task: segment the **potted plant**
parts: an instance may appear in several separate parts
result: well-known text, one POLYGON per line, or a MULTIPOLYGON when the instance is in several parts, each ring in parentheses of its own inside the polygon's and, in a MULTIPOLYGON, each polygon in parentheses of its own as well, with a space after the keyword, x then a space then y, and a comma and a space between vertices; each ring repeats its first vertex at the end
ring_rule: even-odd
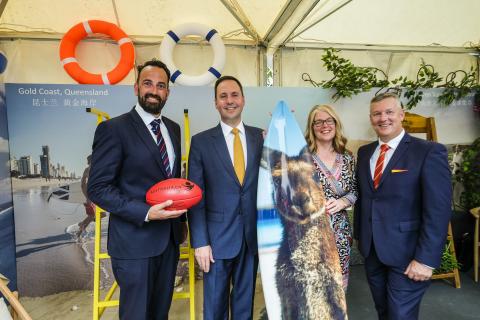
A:
MULTIPOLYGON (((463 150, 461 160, 456 163, 453 177, 456 183, 460 183, 462 190, 459 201, 455 203, 452 221, 453 234, 455 245, 456 257, 459 262, 461 271, 468 271, 473 263, 473 258, 472 254, 473 246, 474 223, 473 218, 468 211, 472 208, 480 207, 480 136, 470 145, 463 150)), ((444 253, 442 257, 442 264, 437 272, 442 273, 456 263, 453 260, 455 256, 444 253)))

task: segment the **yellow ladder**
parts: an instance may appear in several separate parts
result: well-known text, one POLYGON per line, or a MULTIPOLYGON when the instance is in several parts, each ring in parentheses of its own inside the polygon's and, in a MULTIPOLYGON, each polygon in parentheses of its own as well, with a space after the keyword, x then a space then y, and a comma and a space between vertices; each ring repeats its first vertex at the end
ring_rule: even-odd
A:
MULTIPOLYGON (((95 218, 94 260, 94 277, 93 300, 93 320, 99 320, 107 307, 115 307, 119 305, 119 300, 111 300, 118 286, 116 280, 102 300, 100 296, 100 263, 102 259, 108 259, 111 257, 106 253, 101 251, 101 215, 104 211, 96 205, 95 218)), ((188 266, 189 286, 188 291, 174 292, 173 296, 173 300, 180 299, 189 299, 190 311, 190 319, 195 320, 195 280, 194 251, 190 245, 189 237, 187 237, 187 247, 180 247, 180 260, 184 259, 188 259, 188 266)), ((186 164, 190 147, 190 135, 188 114, 188 110, 184 110, 184 119, 185 145, 186 155, 181 158, 186 164)), ((111 118, 106 112, 93 108, 86 108, 86 111, 97 116, 97 125, 103 121, 111 118)))

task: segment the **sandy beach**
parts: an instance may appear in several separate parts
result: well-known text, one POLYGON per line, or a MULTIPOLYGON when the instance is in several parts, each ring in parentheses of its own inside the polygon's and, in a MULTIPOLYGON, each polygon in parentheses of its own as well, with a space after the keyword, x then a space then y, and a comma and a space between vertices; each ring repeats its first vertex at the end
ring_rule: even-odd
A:
MULTIPOLYGON (((94 227, 95 223, 91 223, 81 237, 77 237, 78 225, 86 216, 85 209, 82 203, 73 203, 49 197, 52 191, 59 185, 63 185, 69 182, 55 180, 47 181, 40 179, 12 179, 16 240, 17 270, 18 288, 21 296, 40 297, 68 291, 85 290, 91 290, 93 283, 93 249, 94 227)), ((102 244, 105 249, 107 227, 106 218, 102 226, 102 244)), ((106 285, 112 282, 112 277, 107 270, 107 266, 102 270, 106 277, 106 285)))

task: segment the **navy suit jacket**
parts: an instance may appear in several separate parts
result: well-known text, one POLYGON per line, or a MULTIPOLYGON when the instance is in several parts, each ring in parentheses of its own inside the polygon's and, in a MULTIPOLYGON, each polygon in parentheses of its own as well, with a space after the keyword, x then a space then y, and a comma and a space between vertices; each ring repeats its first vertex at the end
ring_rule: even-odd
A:
POLYGON ((440 144, 413 137, 405 134, 384 170, 378 189, 374 190, 370 169, 370 159, 379 143, 375 142, 362 147, 358 150, 357 173, 357 181, 359 185, 359 197, 355 205, 354 232, 355 238, 359 240, 359 249, 364 256, 368 256, 374 242, 377 257, 386 265, 400 267, 405 267, 414 259, 428 266, 438 268, 444 247, 448 225, 451 215, 451 201, 452 197, 451 182, 451 174, 448 164, 446 148, 440 144))
MULTIPOLYGON (((176 243, 180 243, 181 233, 179 218, 166 220, 145 222, 146 215, 150 207, 145 201, 146 192, 153 185, 162 180, 167 179, 165 169, 161 162, 161 156, 157 146, 148 129, 136 111, 132 109, 131 111, 110 120, 100 123, 96 130, 93 145, 91 168, 88 183, 88 197, 103 209, 111 213, 109 222, 108 241, 108 252, 113 257, 123 259, 132 259, 152 257, 161 254, 166 247, 173 231, 173 236, 176 243)), ((173 166, 173 177, 179 177, 181 156, 180 145, 180 129, 179 125, 165 117, 161 117, 168 130, 174 149, 176 160, 173 166)))
POLYGON ((263 144, 262 129, 244 125, 247 145, 247 165, 243 185, 240 184, 234 170, 227 146, 220 124, 215 127, 195 135, 192 139, 189 160, 188 178, 199 186, 204 191, 202 201, 197 205, 191 208, 188 213, 189 226, 191 233, 191 243, 194 248, 211 245, 214 259, 229 259, 235 257, 239 252, 244 238, 249 251, 256 255, 257 248, 256 219, 257 215, 256 204, 259 166, 263 144))

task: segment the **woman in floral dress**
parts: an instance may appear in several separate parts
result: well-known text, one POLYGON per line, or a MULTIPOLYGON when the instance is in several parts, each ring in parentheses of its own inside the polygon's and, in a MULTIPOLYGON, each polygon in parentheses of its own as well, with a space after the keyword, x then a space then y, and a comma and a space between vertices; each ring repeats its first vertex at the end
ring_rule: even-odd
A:
POLYGON ((345 148, 347 140, 343 134, 343 130, 342 125, 338 116, 334 111, 332 107, 325 105, 318 105, 313 107, 309 113, 305 135, 306 140, 311 153, 312 153, 317 174, 324 190, 326 200, 326 212, 330 218, 330 223, 335 235, 336 244, 339 255, 343 279, 343 286, 345 291, 348 285, 350 250, 352 242, 352 231, 346 209, 350 207, 355 203, 358 194, 357 191, 355 175, 355 162, 352 153, 345 148))

